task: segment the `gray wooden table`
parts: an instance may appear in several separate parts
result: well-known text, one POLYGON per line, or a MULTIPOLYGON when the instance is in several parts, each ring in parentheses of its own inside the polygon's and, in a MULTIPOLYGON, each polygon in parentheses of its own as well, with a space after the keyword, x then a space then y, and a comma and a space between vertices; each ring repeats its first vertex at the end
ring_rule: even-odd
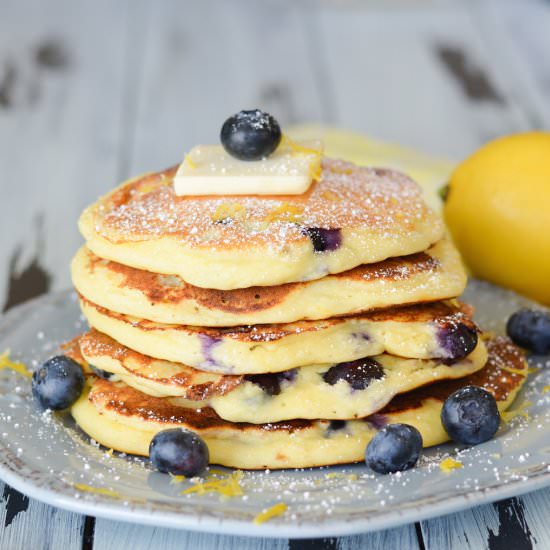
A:
MULTIPOLYGON (((2 192, 0 223, 0 302, 5 310, 37 294, 69 286, 68 261, 80 242, 75 220, 83 207, 127 175, 174 164, 193 143, 214 141, 224 117, 243 108, 259 106, 274 113, 283 125, 311 121, 338 125, 458 160, 495 135, 535 128, 550 128, 550 2, 542 0, 422 1, 258 1, 98 0, 91 2, 68 0, 0 0, 0 184, 2 192)), ((61 511, 28 499, 0 483, 0 549, 205 549, 331 549, 390 548, 409 549, 476 548, 505 549, 550 548, 550 490, 383 532, 339 539, 279 541, 208 535, 123 524, 61 511)))

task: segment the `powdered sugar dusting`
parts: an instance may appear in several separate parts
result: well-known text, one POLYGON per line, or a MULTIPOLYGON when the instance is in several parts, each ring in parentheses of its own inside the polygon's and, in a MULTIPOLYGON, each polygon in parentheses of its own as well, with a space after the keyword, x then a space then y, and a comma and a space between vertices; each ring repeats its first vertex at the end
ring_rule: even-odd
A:
POLYGON ((321 180, 313 184, 308 192, 302 195, 267 197, 250 196, 176 197, 172 185, 173 170, 147 176, 128 183, 105 200, 95 205, 95 230, 104 237, 114 242, 138 240, 167 235, 176 236, 187 245, 193 246, 226 248, 234 246, 267 244, 279 248, 294 242, 307 240, 302 227, 340 229, 344 232, 366 231, 375 236, 400 239, 411 233, 424 231, 434 226, 441 227, 442 222, 424 203, 419 186, 404 174, 391 170, 359 167, 340 160, 324 159, 321 180), (231 214, 220 219, 220 211, 226 211, 231 214))

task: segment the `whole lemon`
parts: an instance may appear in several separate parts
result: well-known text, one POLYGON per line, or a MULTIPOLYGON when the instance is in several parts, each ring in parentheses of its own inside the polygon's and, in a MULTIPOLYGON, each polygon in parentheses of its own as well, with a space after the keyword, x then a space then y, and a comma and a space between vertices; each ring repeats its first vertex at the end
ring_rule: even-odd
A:
POLYGON ((460 164, 451 176, 448 194, 444 208, 445 219, 455 242, 472 273, 476 276, 510 288, 550 306, 550 132, 530 132, 506 136, 488 143, 460 164))

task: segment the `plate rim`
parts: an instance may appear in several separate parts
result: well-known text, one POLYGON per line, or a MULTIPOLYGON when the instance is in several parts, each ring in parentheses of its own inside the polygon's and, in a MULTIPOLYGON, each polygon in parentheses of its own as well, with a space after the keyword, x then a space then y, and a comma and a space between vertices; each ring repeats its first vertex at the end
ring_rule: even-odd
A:
MULTIPOLYGON (((260 525, 244 520, 226 518, 200 517, 189 513, 150 509, 147 505, 131 504, 125 506, 104 496, 95 494, 78 496, 69 495, 50 487, 46 488, 14 470, 15 466, 8 462, 11 451, 0 437, 0 448, 7 452, 0 454, 0 479, 17 490, 30 497, 63 510, 116 521, 168 528, 173 528, 215 534, 254 537, 305 539, 355 535, 404 525, 462 511, 472 507, 524 494, 550 485, 550 468, 548 464, 541 464, 542 469, 526 478, 514 479, 502 484, 462 493, 428 503, 413 505, 406 509, 392 510, 391 505, 386 507, 387 513, 357 518, 347 521, 340 518, 319 523, 313 523, 302 520, 293 524, 291 520, 282 521, 278 518, 260 525)), ((74 289, 66 289, 45 294, 27 301, 11 309, 0 317, 0 335, 12 323, 43 302, 55 301, 65 297, 71 299, 74 289)))

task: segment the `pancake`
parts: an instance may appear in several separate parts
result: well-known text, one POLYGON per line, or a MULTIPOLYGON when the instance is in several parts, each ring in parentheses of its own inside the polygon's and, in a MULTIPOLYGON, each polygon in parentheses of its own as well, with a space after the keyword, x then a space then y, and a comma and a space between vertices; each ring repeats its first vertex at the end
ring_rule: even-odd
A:
POLYGON ((262 325, 226 328, 212 328, 161 324, 111 312, 81 298, 81 308, 90 325, 124 345, 145 355, 184 364, 206 371, 230 374, 256 374, 285 371, 292 368, 315 363, 337 363, 385 353, 403 357, 425 359, 459 359, 471 352, 476 343, 478 329, 461 307, 450 302, 438 302, 384 310, 350 317, 334 318, 321 321, 305 321, 281 325, 262 325))
POLYGON ((142 176, 124 183, 85 210, 79 219, 79 227, 90 249, 100 257, 152 272, 178 276, 193 286, 222 290, 260 286, 269 286, 321 278, 328 274, 343 272, 362 264, 378 262, 387 258, 420 252, 442 238, 444 230, 441 218, 425 204, 420 187, 404 174, 388 169, 361 168, 343 161, 324 159, 321 176, 305 194, 284 196, 175 196, 172 184, 175 168, 142 176))
POLYGON ((161 430, 178 427, 189 429, 199 434, 209 447, 211 463, 243 469, 273 469, 309 467, 362 461, 367 444, 381 427, 388 424, 402 422, 415 426, 422 434, 424 446, 428 447, 448 441, 448 437, 440 422, 440 414, 443 402, 456 389, 472 384, 482 386, 494 395, 501 411, 509 407, 526 379, 527 365, 523 353, 507 339, 496 338, 488 342, 489 361, 483 369, 463 379, 437 383, 397 397, 380 412, 363 420, 339 421, 315 420, 295 420, 265 424, 231 423, 223 420, 209 407, 197 410, 174 405, 170 400, 148 396, 120 382, 115 383, 96 378, 70 410, 78 425, 92 438, 107 447, 123 452, 147 456, 151 438, 161 430))
POLYGON ((461 294, 466 286, 466 276, 458 253, 450 241, 442 240, 425 252, 355 268, 349 271, 314 281, 269 287, 258 287, 229 291, 198 288, 187 284, 177 277, 169 277, 127 267, 115 262, 102 260, 85 248, 79 250, 72 263, 72 280, 79 293, 89 300, 109 310, 160 323, 220 327, 293 322, 299 320, 323 319, 381 308, 452 298, 461 294))
POLYGON ((348 419, 365 417, 381 409, 396 395, 439 380, 462 378, 482 368, 488 359, 485 344, 480 340, 472 353, 463 359, 446 364, 436 360, 405 359, 386 354, 345 363, 310 365, 278 373, 234 376, 208 374, 182 364, 158 360, 138 353, 119 344, 105 335, 93 331, 81 337, 80 346, 83 357, 90 365, 116 375, 118 379, 146 394, 158 397, 176 397, 172 402, 178 405, 197 408, 212 407, 221 418, 234 422, 266 423, 299 418, 348 419))

